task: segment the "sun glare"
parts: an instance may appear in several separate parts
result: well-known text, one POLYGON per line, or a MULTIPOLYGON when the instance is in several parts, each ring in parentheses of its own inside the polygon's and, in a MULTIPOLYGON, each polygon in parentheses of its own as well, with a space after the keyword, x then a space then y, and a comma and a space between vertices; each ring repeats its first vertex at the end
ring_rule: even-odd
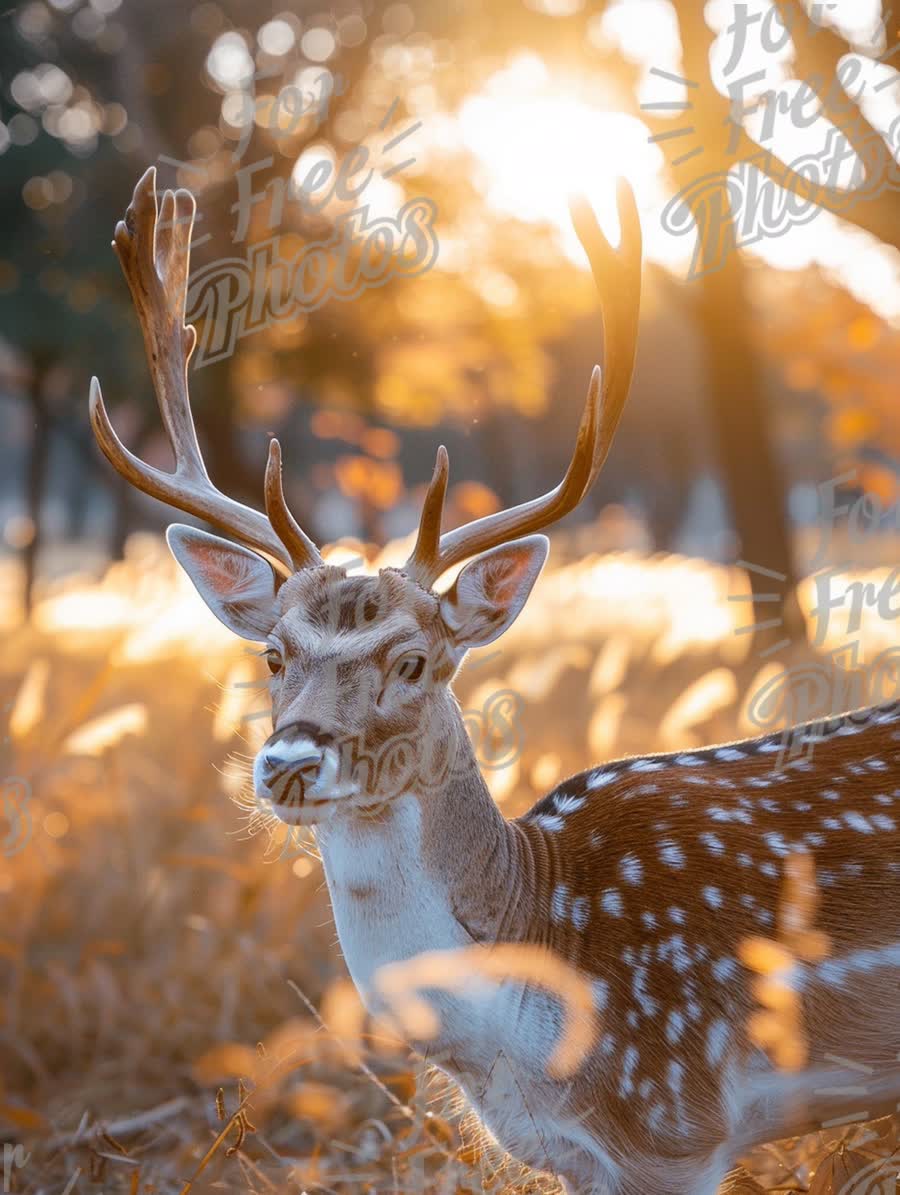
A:
MULTIPOLYGON (((663 228, 662 213, 671 194, 664 158, 644 121, 616 110, 621 104, 611 85, 599 91, 596 80, 579 79, 570 72, 553 71, 537 53, 520 53, 462 104, 456 118, 443 121, 437 142, 462 144, 476 159, 476 179, 488 205, 497 213, 555 226, 562 251, 583 269, 588 267, 568 216, 567 199, 575 191, 587 195, 606 233, 616 242, 618 233, 614 196, 615 179, 623 174, 633 185, 641 214, 646 259, 684 277, 695 252, 696 232, 690 224, 684 235, 674 236, 663 228)), ((822 210, 811 220, 796 222, 769 235, 747 239, 747 251, 778 269, 796 270, 818 266, 887 319, 900 315, 900 272, 895 254, 822 210)), ((617 52, 644 69, 639 85, 639 104, 690 98, 676 82, 682 67, 677 27, 669 0, 620 0, 589 22, 589 40, 617 52)), ((744 76, 765 66, 766 87, 783 93, 782 104, 797 92, 790 38, 773 52, 774 26, 771 0, 756 0, 750 7, 761 19, 750 23, 738 64, 729 61, 729 24, 735 17, 729 0, 709 0, 705 15, 716 35, 710 66, 718 89, 727 93, 726 76, 744 76), (760 38, 765 17, 768 42, 760 38)), ((783 114, 766 132, 762 110, 743 118, 748 134, 787 163, 822 155, 837 132, 823 116, 800 130, 783 114)), ((865 65, 862 108, 877 127, 886 128, 896 116, 899 106, 893 93, 873 86, 894 75, 893 67, 865 65)), ((858 6, 842 4, 829 7, 829 21, 859 42, 878 38, 871 3, 861 0, 858 6)), ((761 182, 769 206, 777 209, 785 203, 776 183, 761 182)), ((855 187, 852 159, 836 181, 842 187, 855 187)))
MULTIPOLYGON (((495 210, 530 222, 547 222, 557 227, 563 251, 574 261, 584 265, 585 258, 573 230, 568 211, 568 196, 581 192, 589 199, 605 232, 615 241, 619 238, 614 189, 617 177, 624 176, 632 183, 642 209, 650 209, 663 201, 661 174, 664 159, 659 149, 650 143, 647 126, 633 116, 605 109, 580 96, 573 84, 553 75, 539 56, 522 54, 488 80, 483 89, 463 103, 458 116, 459 138, 479 164, 485 198, 495 210)), ((668 263, 687 258, 687 251, 664 233, 658 220, 650 219, 644 228, 646 255, 668 263)))

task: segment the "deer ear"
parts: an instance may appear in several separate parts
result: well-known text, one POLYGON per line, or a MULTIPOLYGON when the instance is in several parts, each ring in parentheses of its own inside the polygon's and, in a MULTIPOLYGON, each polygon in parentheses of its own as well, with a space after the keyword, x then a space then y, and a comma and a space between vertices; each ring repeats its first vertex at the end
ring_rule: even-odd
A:
POLYGON ((188 575, 208 607, 229 630, 243 638, 256 641, 264 641, 277 622, 275 576, 269 563, 255 552, 198 529, 176 523, 168 528, 166 538, 173 555, 188 575))
POLYGON ((507 630, 519 615, 546 560, 550 541, 543 535, 533 535, 490 550, 477 557, 464 568, 441 600, 441 614, 457 645, 466 648, 475 648, 491 643, 507 630))

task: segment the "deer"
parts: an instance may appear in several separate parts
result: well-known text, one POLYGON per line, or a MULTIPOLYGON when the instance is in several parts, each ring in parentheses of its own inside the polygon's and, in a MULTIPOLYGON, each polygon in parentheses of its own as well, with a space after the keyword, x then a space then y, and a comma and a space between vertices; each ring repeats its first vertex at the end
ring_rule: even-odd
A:
POLYGON ((570 464, 560 484, 542 496, 444 532, 449 455, 440 447, 408 562, 367 576, 327 563, 287 507, 279 442, 270 440, 263 490, 265 514, 223 494, 210 480, 201 455, 188 398, 188 365, 197 335, 184 321, 195 201, 188 190, 166 190, 158 203, 153 167, 142 176, 113 242, 139 319, 161 417, 176 464, 171 474, 144 462, 121 444, 93 378, 89 414, 102 453, 128 483, 230 537, 183 523, 168 527, 168 545, 212 613, 239 638, 264 645, 271 690, 272 732, 252 761, 255 801, 267 817, 311 829, 321 858, 343 958, 366 1007, 381 1008, 379 974, 415 959, 517 948, 547 951, 586 983, 597 1031, 566 1074, 552 1065, 563 1019, 559 997, 521 973, 484 988, 433 991, 437 1033, 409 1042, 457 1083, 491 1139, 523 1165, 556 1177, 566 1190, 611 1195, 713 1195, 750 1147, 828 1125, 894 1113, 900 1088, 900 702, 790 732, 815 748, 786 760, 779 735, 603 762, 563 781, 522 817, 507 819, 489 794, 451 685, 469 652, 494 642, 516 621, 549 555, 545 530, 584 500, 607 456, 631 383, 637 344, 642 264, 641 225, 630 185, 618 182, 619 242, 612 245, 583 197, 569 205, 600 296, 604 365, 593 369, 570 464), (815 865, 816 931, 828 948, 785 963, 779 976, 799 1005, 805 1048, 799 1064, 784 1066, 750 1030, 760 999, 742 943, 774 940, 786 868, 798 855, 815 865), (458 565, 454 580, 441 590, 436 583, 458 565))

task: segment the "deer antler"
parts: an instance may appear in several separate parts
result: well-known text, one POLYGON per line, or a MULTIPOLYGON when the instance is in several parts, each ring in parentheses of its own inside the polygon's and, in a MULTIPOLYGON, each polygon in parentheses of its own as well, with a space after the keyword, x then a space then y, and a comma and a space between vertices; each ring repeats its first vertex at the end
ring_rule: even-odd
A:
POLYGON ((635 201, 630 186, 623 180, 619 183, 617 201, 621 233, 619 250, 614 250, 602 233, 587 201, 580 198, 570 205, 574 226, 587 254, 600 295, 604 340, 604 368, 593 370, 572 459, 563 480, 550 492, 513 508, 477 520, 442 536, 440 528, 448 476, 448 460, 445 448, 439 448, 434 474, 426 495, 416 545, 403 571, 428 588, 452 565, 492 547, 549 526, 576 507, 591 488, 607 456, 630 386, 636 346, 641 277, 641 230, 635 201))
POLYGON ((161 418, 177 465, 171 474, 145 463, 123 446, 110 423, 96 376, 91 382, 90 415, 95 437, 108 460, 126 480, 145 493, 210 523, 268 557, 284 577, 306 566, 322 563, 318 551, 296 523, 286 505, 282 489, 280 446, 272 440, 265 486, 267 516, 226 496, 212 484, 202 459, 189 403, 187 366, 196 342, 195 328, 184 324, 191 233, 196 207, 193 196, 186 190, 164 191, 158 215, 154 167, 149 168, 137 183, 124 220, 117 223, 113 244, 128 283, 141 328, 161 418))

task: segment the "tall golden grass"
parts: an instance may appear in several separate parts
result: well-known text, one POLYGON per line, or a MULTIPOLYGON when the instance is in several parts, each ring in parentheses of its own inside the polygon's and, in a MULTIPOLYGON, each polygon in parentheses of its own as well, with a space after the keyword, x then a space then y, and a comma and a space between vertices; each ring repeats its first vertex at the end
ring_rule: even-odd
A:
MULTIPOLYGON (((75 577, 46 587, 28 626, 1 609, 0 703, 4 708, 5 823, 0 826, 0 1139, 8 1144, 8 1189, 21 1192, 194 1192, 555 1190, 555 1185, 505 1160, 458 1106, 455 1095, 383 1027, 351 1042, 340 1033, 355 998, 347 989, 319 865, 306 842, 262 832, 242 802, 248 760, 267 733, 265 663, 218 627, 153 537, 137 537, 126 560, 97 578, 75 577)), ((766 660, 754 655, 751 637, 735 634, 748 609, 728 596, 747 592, 746 576, 696 560, 621 553, 551 568, 514 631, 467 666, 457 690, 481 741, 489 787, 508 815, 519 813, 567 774, 616 755, 694 745, 753 732, 745 696, 780 667, 813 657, 804 643, 766 660), (490 720, 494 695, 511 689, 517 697, 518 725, 514 751, 490 720)), ((834 1141, 820 1137, 754 1154, 738 1190, 839 1191, 834 1141)), ((867 1128, 844 1129, 840 1157, 859 1170, 897 1145, 895 1125, 866 1140, 867 1128)), ((0 599, 14 588, 3 576, 0 599)))

